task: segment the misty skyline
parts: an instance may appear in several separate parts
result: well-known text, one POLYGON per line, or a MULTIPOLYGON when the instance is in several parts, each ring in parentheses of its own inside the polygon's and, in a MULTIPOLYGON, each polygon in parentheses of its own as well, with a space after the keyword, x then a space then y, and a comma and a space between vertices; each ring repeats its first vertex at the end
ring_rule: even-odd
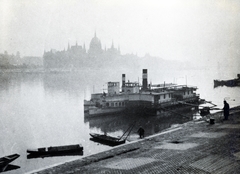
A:
POLYGON ((43 56, 44 50, 48 51, 52 49, 61 50, 67 49, 68 43, 74 46, 76 42, 80 45, 86 44, 86 49, 89 49, 89 44, 96 30, 97 36, 101 41, 103 49, 111 47, 113 41, 115 47, 119 46, 122 54, 133 53, 141 57, 148 53, 153 56, 156 56, 168 60, 221 61, 230 60, 229 64, 236 65, 239 61, 239 52, 240 40, 237 39, 240 31, 240 2, 236 0, 228 1, 220 0, 218 1, 192 0, 148 1, 116 1, 104 0, 100 1, 92 0, 86 1, 66 0, 39 1, 21 0, 23 1, 11 0, 0 0, 0 21, 1 29, 0 52, 8 51, 9 54, 14 54, 18 51, 24 56, 43 56))

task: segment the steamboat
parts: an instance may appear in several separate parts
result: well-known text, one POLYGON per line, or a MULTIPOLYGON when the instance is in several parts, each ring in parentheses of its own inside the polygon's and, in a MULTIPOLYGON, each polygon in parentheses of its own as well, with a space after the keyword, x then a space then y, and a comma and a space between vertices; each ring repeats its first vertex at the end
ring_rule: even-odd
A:
POLYGON ((142 69, 142 85, 138 82, 134 82, 126 81, 126 75, 122 73, 122 85, 120 91, 120 82, 108 82, 107 92, 91 94, 91 100, 84 100, 84 110, 85 116, 90 116, 105 115, 121 113, 139 114, 150 115, 157 115, 166 110, 170 110, 178 108, 185 108, 191 106, 191 104, 196 107, 200 101, 199 95, 196 93, 197 87, 193 86, 183 85, 179 85, 171 83, 158 84, 154 84, 148 83, 148 76, 147 69, 142 69))

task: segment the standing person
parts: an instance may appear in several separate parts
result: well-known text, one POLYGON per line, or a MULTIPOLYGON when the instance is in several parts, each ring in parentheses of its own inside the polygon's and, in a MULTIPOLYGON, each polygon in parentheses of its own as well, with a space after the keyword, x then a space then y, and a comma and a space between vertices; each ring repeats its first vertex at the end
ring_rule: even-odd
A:
POLYGON ((228 103, 224 100, 224 105, 223 109, 224 113, 224 120, 228 120, 229 112, 230 107, 228 103))
POLYGON ((137 132, 138 132, 140 138, 144 138, 144 130, 140 125, 140 127, 137 132))

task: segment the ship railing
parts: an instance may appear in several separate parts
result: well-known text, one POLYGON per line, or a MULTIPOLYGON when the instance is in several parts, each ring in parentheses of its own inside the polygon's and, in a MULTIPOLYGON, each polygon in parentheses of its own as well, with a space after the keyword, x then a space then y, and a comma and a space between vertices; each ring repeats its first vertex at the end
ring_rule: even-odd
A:
POLYGON ((197 89, 197 86, 181 85, 178 85, 174 86, 170 86, 166 88, 168 89, 181 90, 181 89, 188 88, 197 89))

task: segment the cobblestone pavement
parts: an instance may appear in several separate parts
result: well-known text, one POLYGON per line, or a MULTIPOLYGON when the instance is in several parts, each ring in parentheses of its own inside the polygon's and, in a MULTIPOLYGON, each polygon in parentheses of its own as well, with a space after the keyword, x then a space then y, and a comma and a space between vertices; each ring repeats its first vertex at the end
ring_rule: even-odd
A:
POLYGON ((210 124, 205 121, 192 121, 174 128, 169 129, 164 132, 143 139, 136 142, 126 143, 126 144, 98 154, 83 158, 83 159, 70 162, 37 172, 39 174, 55 174, 64 173, 68 174, 72 173, 101 174, 118 174, 133 173, 146 174, 165 173, 163 174, 178 173, 217 174, 221 173, 225 174, 236 173, 240 173, 240 112, 237 108, 230 113, 229 120, 222 122, 218 117, 223 113, 218 113, 214 115, 215 119, 215 124, 210 124))

